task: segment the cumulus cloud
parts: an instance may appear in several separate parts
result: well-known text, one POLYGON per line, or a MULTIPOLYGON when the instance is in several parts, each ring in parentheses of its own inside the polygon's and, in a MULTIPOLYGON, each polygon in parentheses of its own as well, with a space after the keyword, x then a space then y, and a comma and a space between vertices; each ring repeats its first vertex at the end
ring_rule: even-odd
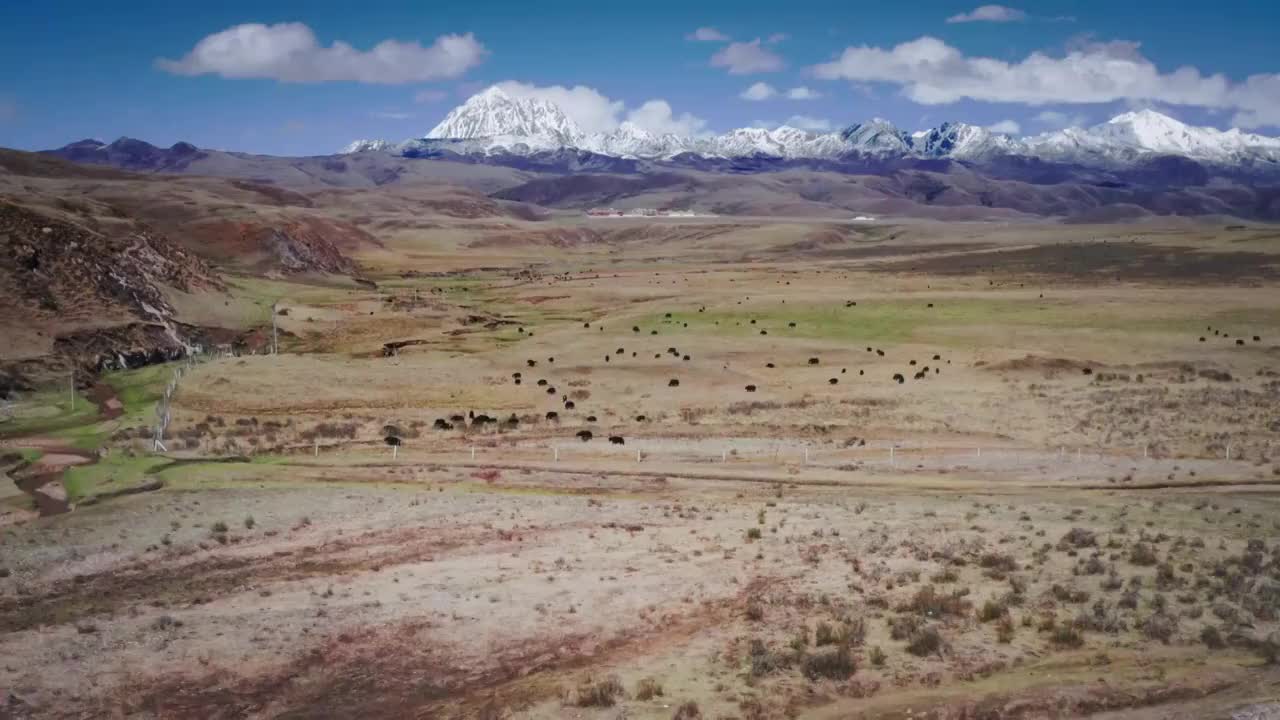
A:
POLYGON ((586 132, 607 132, 616 128, 620 122, 619 116, 625 111, 625 104, 620 101, 614 101, 593 88, 581 85, 570 88, 559 86, 540 87, 515 81, 506 81, 496 85, 510 96, 520 98, 534 98, 548 101, 556 105, 586 132))
POLYGON ((747 88, 739 94, 740 98, 751 101, 761 101, 769 99, 777 95, 777 90, 772 86, 764 82, 756 82, 747 88))
POLYGON ((821 98, 821 94, 805 86, 800 86, 789 89, 786 93, 787 99, 798 100, 813 100, 821 98))
POLYGON ((711 66, 726 68, 730 74, 748 74, 777 71, 785 67, 781 57, 763 46, 762 40, 758 38, 749 42, 733 42, 712 56, 711 66))
POLYGON ((649 100, 628 113, 627 120, 643 129, 656 134, 671 133, 682 136, 691 137, 702 134, 706 127, 706 121, 688 113, 674 114, 670 105, 665 100, 649 100))
POLYGON ((393 120, 405 120, 414 116, 412 114, 398 111, 375 111, 370 113, 370 116, 378 119, 393 120))
POLYGON ((689 113, 675 113, 667 101, 660 99, 652 99, 629 110, 624 102, 611 99, 594 88, 583 86, 566 87, 562 86, 541 87, 516 81, 504 81, 496 86, 513 97, 541 99, 555 104, 584 131, 590 133, 605 133, 615 130, 624 119, 648 131, 656 133, 673 133, 690 136, 702 133, 706 127, 706 121, 689 113))
POLYGON ((1019 22, 1027 19, 1027 15, 1024 11, 1000 5, 982 5, 967 13, 961 13, 947 18, 946 22, 951 24, 977 22, 995 22, 999 23, 1010 22, 1019 22))
POLYGON ((1010 135, 1015 135, 1021 132, 1021 127, 1019 123, 1011 119, 1006 119, 988 126, 986 129, 995 133, 1010 135))
POLYGON ((730 40, 730 38, 715 28, 711 27, 699 27, 693 32, 685 36, 686 40, 706 42, 722 42, 730 40))
POLYGON ((785 121, 784 125, 793 127, 813 132, 829 132, 833 127, 832 123, 826 119, 803 115, 793 115, 785 121))
POLYGON ((227 78, 264 78, 287 82, 307 83, 345 81, 375 84, 402 84, 458 77, 482 61, 488 51, 471 34, 439 36, 429 47, 413 42, 385 40, 364 52, 340 41, 324 47, 306 24, 294 22, 269 25, 254 23, 238 25, 203 38, 181 60, 157 59, 156 66, 172 74, 189 76, 214 74, 227 78))
POLYGON ((1233 124, 1246 128, 1280 124, 1280 74, 1258 74, 1236 83, 1220 74, 1204 75, 1195 67, 1186 66, 1163 73, 1131 43, 1096 43, 1070 49, 1063 58, 1036 52, 1017 62, 970 56, 936 38, 926 36, 887 49, 869 46, 849 47, 835 60, 811 68, 815 76, 826 79, 843 79, 855 82, 879 82, 901 86, 906 98, 927 105, 950 104, 964 99, 1033 105, 1102 103, 1129 100, 1150 100, 1170 104, 1234 110, 1233 124))

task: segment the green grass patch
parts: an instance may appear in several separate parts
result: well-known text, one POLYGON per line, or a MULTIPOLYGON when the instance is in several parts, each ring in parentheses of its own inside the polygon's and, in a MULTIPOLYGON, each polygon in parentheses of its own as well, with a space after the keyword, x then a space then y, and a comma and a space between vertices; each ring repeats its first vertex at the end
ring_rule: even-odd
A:
POLYGON ((73 501, 96 494, 129 488, 149 481, 148 471, 171 461, 160 456, 146 455, 130 457, 123 453, 114 453, 96 463, 76 466, 67 469, 63 475, 63 483, 69 498, 73 501))
POLYGON ((77 393, 73 404, 68 390, 44 390, 25 396, 14 405, 14 418, 0 424, 0 438, 10 438, 46 434, 94 422, 97 418, 97 407, 81 394, 77 393))
POLYGON ((944 330, 952 334, 968 326, 980 330, 1012 326, 1045 329, 1117 331, 1155 333, 1193 332, 1204 327, 1204 319, 1188 315, 1183 308, 1155 309, 1149 306, 1134 308, 1044 300, 956 299, 943 298, 930 300, 868 301, 846 308, 842 302, 835 304, 760 305, 729 309, 711 308, 702 313, 673 310, 671 319, 660 313, 627 320, 628 324, 639 325, 644 333, 653 328, 732 336, 758 335, 766 329, 771 337, 817 338, 866 342, 900 342, 912 340, 938 340, 927 331, 944 330))

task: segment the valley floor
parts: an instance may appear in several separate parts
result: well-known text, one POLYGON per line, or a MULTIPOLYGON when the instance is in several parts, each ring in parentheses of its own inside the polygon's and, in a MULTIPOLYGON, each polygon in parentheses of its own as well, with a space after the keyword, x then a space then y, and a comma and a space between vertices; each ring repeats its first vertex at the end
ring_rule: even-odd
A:
POLYGON ((57 487, 73 511, 41 516, 23 490, 0 497, 0 717, 831 718, 1246 718, 1280 713, 1280 288, 1271 272, 1275 242, 1139 232, 1105 241, 1072 229, 921 226, 858 242, 833 237, 798 248, 758 227, 669 239, 578 248, 514 243, 513 257, 483 270, 433 271, 464 256, 413 255, 395 242, 361 259, 379 289, 316 281, 241 278, 230 284, 238 302, 278 307, 279 355, 214 355, 182 366, 164 452, 152 453, 150 423, 174 364, 108 374, 76 410, 55 390, 26 397, 1 429, 7 468, 23 488, 57 487))

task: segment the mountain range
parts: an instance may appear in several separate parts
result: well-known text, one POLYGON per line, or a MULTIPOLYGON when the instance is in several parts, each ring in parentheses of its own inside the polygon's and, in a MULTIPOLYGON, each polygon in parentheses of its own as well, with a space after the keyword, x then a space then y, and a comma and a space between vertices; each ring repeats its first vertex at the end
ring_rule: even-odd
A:
POLYGON ((1128 112, 1089 128, 1071 128, 1018 139, 966 123, 945 123, 933 129, 909 133, 882 119, 854 124, 832 133, 819 133, 792 127, 734 129, 722 134, 685 137, 669 133, 655 134, 627 121, 610 133, 587 133, 557 105, 544 99, 516 97, 495 86, 473 96, 452 111, 424 137, 397 142, 359 139, 343 149, 342 153, 383 152, 417 157, 444 154, 479 156, 529 156, 571 150, 621 159, 675 162, 699 160, 765 159, 838 161, 856 159, 941 159, 980 163, 1010 156, 1103 169, 1124 169, 1163 156, 1174 156, 1238 172, 1280 175, 1280 139, 1240 131, 1191 126, 1153 110, 1128 112))

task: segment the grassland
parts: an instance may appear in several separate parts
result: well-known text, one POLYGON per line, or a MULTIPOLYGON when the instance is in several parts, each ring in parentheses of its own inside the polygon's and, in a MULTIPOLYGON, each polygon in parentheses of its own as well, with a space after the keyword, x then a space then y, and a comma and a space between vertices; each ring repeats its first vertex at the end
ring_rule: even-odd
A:
MULTIPOLYGON (((554 246, 521 230, 469 257, 466 232, 422 238, 405 229, 375 253, 379 290, 330 281, 235 278, 227 311, 255 323, 278 301, 288 339, 280 356, 216 357, 187 371, 175 397, 167 454, 125 429, 146 423, 171 370, 163 366, 103 377, 125 410, 110 422, 41 394, 19 431, 106 455, 64 473, 72 502, 146 484, 155 488, 1 528, 6 576, 0 579, 0 655, 22 660, 0 668, 0 684, 52 716, 252 717, 647 718, 1220 717, 1275 701, 1280 641, 1280 425, 1279 287, 1230 268, 1229 243, 1208 230, 914 225, 861 232, 849 246, 802 242, 812 227, 757 224, 705 235, 665 227, 651 245, 629 226, 591 246, 554 246), (1035 268, 1071 235, 1124 239, 1099 258, 1073 247, 1068 268, 1035 268), (1178 263, 1203 263, 1210 254, 1215 273, 1196 283, 1178 263), (400 278, 399 267, 429 273, 435 259, 459 273, 400 278), (422 340, 386 355, 383 342, 422 340)), ((1249 252, 1280 252, 1251 239, 1249 252)))

